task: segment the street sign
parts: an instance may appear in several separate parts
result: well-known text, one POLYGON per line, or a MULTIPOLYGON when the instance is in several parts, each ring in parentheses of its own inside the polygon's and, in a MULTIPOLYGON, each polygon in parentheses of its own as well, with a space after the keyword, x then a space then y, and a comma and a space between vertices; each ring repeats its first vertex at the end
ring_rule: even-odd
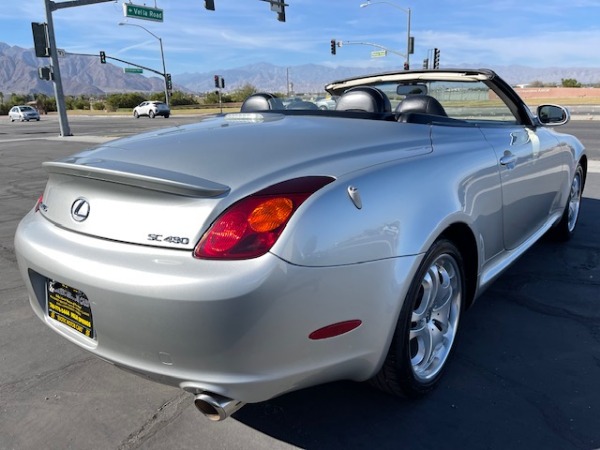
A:
POLYGON ((371 54, 371 58, 375 58, 388 56, 387 55, 387 51, 385 50, 378 50, 376 51, 372 51, 371 54))
POLYGON ((149 7, 136 5, 128 3, 123 3, 124 16, 139 19, 159 22, 163 22, 163 9, 151 8, 149 7))
POLYGON ((143 73, 143 69, 139 68, 134 68, 126 67, 128 68, 124 68, 124 73, 128 73, 139 74, 143 73))

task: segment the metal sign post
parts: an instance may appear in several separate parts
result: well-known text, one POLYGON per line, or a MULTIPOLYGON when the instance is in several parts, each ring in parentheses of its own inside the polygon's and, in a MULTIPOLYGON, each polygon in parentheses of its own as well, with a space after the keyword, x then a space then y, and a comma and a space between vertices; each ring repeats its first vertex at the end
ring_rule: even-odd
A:
POLYGON ((70 129, 66 112, 66 108, 62 83, 58 58, 58 54, 55 39, 52 15, 53 3, 51 0, 45 0, 46 12, 46 17, 48 32, 48 37, 50 49, 50 62, 56 102, 59 116, 60 136, 72 136, 70 129))

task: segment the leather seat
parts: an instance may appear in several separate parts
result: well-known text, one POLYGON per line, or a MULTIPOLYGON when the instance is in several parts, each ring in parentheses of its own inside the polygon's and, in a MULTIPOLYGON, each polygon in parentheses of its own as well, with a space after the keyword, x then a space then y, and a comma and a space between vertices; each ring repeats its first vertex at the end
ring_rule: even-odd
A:
POLYGON ((397 115, 409 113, 416 113, 429 114, 448 117, 445 110, 439 101, 433 97, 423 94, 417 94, 408 96, 398 104, 395 111, 397 115))
POLYGON ((391 112, 391 104, 389 99, 385 93, 379 89, 371 86, 360 86, 349 89, 341 95, 336 104, 336 111, 351 111, 358 112, 381 113, 387 113, 391 112))

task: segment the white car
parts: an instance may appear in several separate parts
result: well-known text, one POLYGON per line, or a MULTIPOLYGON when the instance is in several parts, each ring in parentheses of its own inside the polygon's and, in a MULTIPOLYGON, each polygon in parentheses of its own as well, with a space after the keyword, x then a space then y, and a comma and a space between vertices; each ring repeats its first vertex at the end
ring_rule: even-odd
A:
POLYGON ((145 101, 140 104, 133 109, 133 115, 136 119, 140 116, 148 116, 153 119, 156 116, 163 116, 167 119, 170 115, 170 110, 168 106, 164 103, 159 101, 145 101))
POLYGON ((31 106, 25 105, 20 105, 12 107, 8 114, 12 123, 16 120, 23 121, 35 120, 38 121, 40 120, 40 116, 37 110, 31 106))
POLYGON ((317 97, 317 98, 314 102, 320 110, 335 110, 336 106, 336 99, 333 97, 317 97))

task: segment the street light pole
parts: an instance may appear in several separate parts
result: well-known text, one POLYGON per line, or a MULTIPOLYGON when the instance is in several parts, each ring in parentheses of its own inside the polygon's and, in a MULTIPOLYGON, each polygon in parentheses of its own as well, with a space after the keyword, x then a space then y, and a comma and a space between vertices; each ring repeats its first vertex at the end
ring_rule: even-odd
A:
POLYGON ((386 1, 380 1, 372 2, 369 0, 366 1, 368 2, 360 4, 361 8, 376 4, 387 4, 400 10, 407 14, 407 33, 406 52, 406 56, 405 58, 407 67, 410 67, 411 36, 410 32, 411 30, 411 8, 404 8, 394 3, 386 1))
POLYGON ((121 22, 117 25, 124 26, 135 26, 141 28, 151 35, 159 41, 161 55, 164 83, 165 102, 168 107, 169 105, 169 98, 167 81, 167 77, 165 61, 164 54, 162 39, 141 25, 121 22))

